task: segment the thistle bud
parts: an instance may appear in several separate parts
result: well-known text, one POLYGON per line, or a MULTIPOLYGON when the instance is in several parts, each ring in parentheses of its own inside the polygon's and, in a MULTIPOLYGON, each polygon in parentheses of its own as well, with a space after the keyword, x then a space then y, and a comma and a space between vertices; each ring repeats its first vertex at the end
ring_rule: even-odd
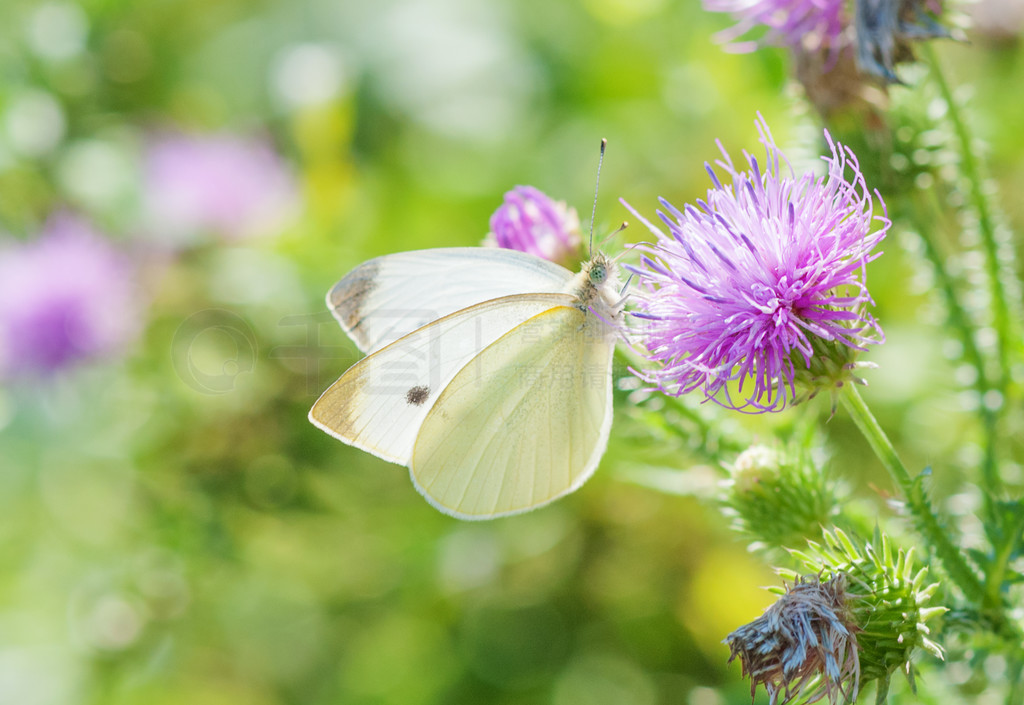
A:
POLYGON ((770 606, 761 617, 729 634, 725 641, 731 649, 730 661, 739 657, 744 676, 750 676, 752 696, 758 685, 764 685, 772 705, 802 696, 809 703, 826 697, 832 705, 855 700, 861 687, 877 679, 877 692, 884 698, 892 673, 901 669, 914 685, 913 651, 919 647, 942 659, 942 648, 927 637, 929 630, 925 622, 947 611, 945 607, 929 605, 939 583, 925 584, 927 567, 914 572, 913 551, 897 550, 895 560, 887 538, 876 531, 874 539, 860 549, 839 529, 824 533, 824 543, 810 542, 807 552, 790 552, 814 574, 806 575, 780 569, 779 574, 791 580, 776 603, 770 606))
POLYGON ((739 656, 743 674, 750 677, 752 698, 758 685, 764 685, 772 705, 778 702, 786 703, 798 695, 805 695, 809 703, 826 696, 833 705, 842 699, 852 701, 856 699, 861 676, 855 625, 845 575, 839 573, 822 583, 817 576, 797 577, 794 583, 785 587, 785 593, 757 619, 729 634, 725 641, 731 649, 730 662, 739 656))
POLYGON ((932 605, 932 598, 939 586, 938 582, 926 584, 927 566, 915 571, 914 549, 893 551, 886 536, 877 531, 871 542, 860 548, 840 529, 824 533, 823 543, 809 542, 808 551, 791 553, 810 571, 847 576, 846 598, 853 624, 857 630, 862 685, 877 679, 879 692, 884 693, 895 670, 903 671, 913 686, 914 679, 913 654, 920 648, 941 659, 943 655, 942 647, 927 637, 931 631, 925 623, 947 611, 945 607, 932 605))
POLYGON ((739 455, 730 469, 731 478, 727 484, 723 499, 727 513, 732 515, 734 529, 751 539, 755 548, 766 547, 778 548, 804 544, 807 539, 821 537, 822 526, 830 525, 837 506, 831 485, 810 451, 803 449, 789 450, 755 444, 739 455))

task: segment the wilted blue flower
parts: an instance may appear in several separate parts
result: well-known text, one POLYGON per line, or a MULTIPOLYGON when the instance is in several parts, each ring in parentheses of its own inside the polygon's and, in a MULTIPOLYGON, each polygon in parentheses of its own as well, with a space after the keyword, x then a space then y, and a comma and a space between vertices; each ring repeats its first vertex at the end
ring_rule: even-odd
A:
POLYGON ((737 20, 737 24, 717 36, 735 52, 753 51, 762 43, 812 50, 823 48, 837 48, 846 23, 844 16, 844 0, 703 0, 704 7, 709 11, 729 13, 737 20), (759 42, 755 41, 738 42, 734 41, 758 27, 763 27, 767 30, 759 42))
MULTIPOLYGON (((860 686, 876 680, 876 702, 884 702, 890 679, 896 672, 902 672, 914 688, 916 656, 921 649, 938 659, 944 659, 944 648, 929 637, 931 630, 927 623, 949 611, 934 599, 940 587, 938 582, 928 583, 929 568, 916 564, 914 547, 906 551, 894 545, 877 527, 869 543, 833 527, 823 531, 821 541, 808 541, 807 547, 801 550, 791 549, 789 554, 800 563, 803 571, 810 571, 812 584, 826 574, 834 576, 824 587, 841 578, 838 586, 845 598, 842 602, 843 619, 856 650, 860 686)), ((776 568, 780 575, 799 584, 808 582, 808 575, 790 569, 776 568)), ((828 691, 830 674, 834 685, 841 685, 845 679, 836 677, 836 668, 828 667, 823 674, 824 680, 816 690, 820 694, 822 684, 828 691)), ((833 693, 843 694, 844 688, 832 689, 829 699, 834 703, 833 693)), ((854 697, 845 702, 855 701, 857 683, 853 681, 854 697)), ((833 663, 841 664, 843 659, 835 659, 833 663)))
POLYGON ((149 226, 156 234, 173 242, 186 242, 209 233, 232 239, 272 233, 284 225, 296 206, 297 188, 293 174, 278 154, 263 140, 231 135, 163 135, 153 140, 147 149, 144 179, 144 203, 149 226))
POLYGON ((140 326, 140 300, 134 284, 132 266, 114 247, 84 223, 67 215, 52 218, 36 241, 0 246, 0 373, 6 377, 22 374, 46 374, 85 359, 117 354, 134 338, 140 326))
POLYGON ((784 46, 792 50, 800 61, 815 63, 814 54, 825 52, 828 58, 821 66, 827 73, 834 67, 842 51, 854 45, 858 70, 889 82, 900 82, 893 69, 896 62, 912 60, 911 41, 951 36, 950 32, 934 19, 942 12, 939 0, 854 0, 854 18, 848 17, 845 0, 703 0, 704 7, 710 11, 730 13, 738 23, 717 35, 731 50, 737 52, 752 51, 765 44, 784 46), (758 28, 765 29, 757 39, 740 41, 747 33, 757 34, 758 28))
POLYGON ((893 70, 896 63, 913 59, 912 42, 927 39, 951 37, 950 31, 935 20, 942 10, 940 0, 857 0, 855 18, 857 44, 857 63, 861 70, 875 75, 890 83, 901 82, 893 70))
POLYGON ((714 185, 705 200, 678 210, 662 198, 666 212, 657 213, 669 230, 668 235, 628 207, 656 235, 655 243, 636 246, 643 254, 640 266, 632 269, 639 279, 634 316, 645 323, 637 333, 653 365, 637 374, 666 393, 678 395, 698 389, 725 406, 742 410, 773 411, 797 400, 797 386, 803 395, 851 381, 852 355, 883 339, 882 331, 866 309, 872 302, 863 277, 865 265, 881 253, 871 253, 891 225, 886 218, 873 216, 872 201, 853 153, 824 133, 832 150, 825 177, 808 172, 798 178, 775 144, 762 117, 757 124, 766 153, 765 171, 753 156, 743 152, 749 171, 739 171, 719 143, 725 161, 717 162, 732 182, 723 184, 710 165, 705 165, 714 185), (729 395, 735 390, 744 398, 738 402, 729 395), (739 383, 736 390, 726 388, 732 381, 739 383), (875 220, 881 227, 871 232, 875 220))
POLYGON ((770 705, 784 704, 801 695, 805 696, 804 702, 811 703, 826 697, 831 705, 856 701, 861 673, 856 626, 849 604, 846 575, 838 573, 823 583, 818 576, 800 576, 762 616, 730 633, 724 641, 730 648, 730 661, 740 658, 743 675, 750 678, 752 699, 758 685, 763 685, 768 693, 770 705))
POLYGON ((580 223, 575 209, 567 207, 565 203, 554 201, 542 192, 532 186, 518 186, 505 194, 503 203, 490 218, 490 230, 484 242, 485 246, 495 246, 527 252, 558 263, 565 263, 577 256, 581 242, 580 223))

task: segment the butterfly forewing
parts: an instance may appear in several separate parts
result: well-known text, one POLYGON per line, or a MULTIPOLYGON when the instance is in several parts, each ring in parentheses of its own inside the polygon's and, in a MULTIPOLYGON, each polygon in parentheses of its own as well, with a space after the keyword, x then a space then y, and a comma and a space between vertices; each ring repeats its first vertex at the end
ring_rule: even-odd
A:
POLYGON ((475 355, 508 332, 541 313, 571 302, 571 297, 564 294, 533 294, 504 297, 466 308, 418 329, 356 363, 321 396, 310 412, 310 419, 316 425, 342 441, 396 463, 408 464, 421 425, 445 388, 467 364, 476 369, 475 355))
POLYGON ((518 294, 562 292, 573 274, 557 264, 517 251, 494 248, 442 248, 393 254, 368 260, 346 276, 327 293, 327 306, 363 352, 373 352, 432 321, 486 300, 518 294))
POLYGON ((535 315, 496 340, 456 374, 425 417, 415 441, 410 466, 414 482, 429 501, 443 511, 459 517, 483 519, 525 511, 551 501, 579 487, 594 470, 606 446, 612 416, 611 367, 614 342, 606 325, 572 305, 561 305, 535 315))

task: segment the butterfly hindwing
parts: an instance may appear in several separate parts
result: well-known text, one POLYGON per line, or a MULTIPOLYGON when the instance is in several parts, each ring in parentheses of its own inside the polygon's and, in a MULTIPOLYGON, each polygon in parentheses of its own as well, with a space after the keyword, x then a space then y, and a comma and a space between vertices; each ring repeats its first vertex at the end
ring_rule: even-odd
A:
POLYGON ((576 489, 592 474, 606 446, 612 417, 611 369, 614 340, 605 324, 571 304, 553 307, 526 320, 485 348, 450 381, 421 424, 409 465, 416 487, 440 510, 461 518, 481 519, 517 513, 545 504, 576 489))

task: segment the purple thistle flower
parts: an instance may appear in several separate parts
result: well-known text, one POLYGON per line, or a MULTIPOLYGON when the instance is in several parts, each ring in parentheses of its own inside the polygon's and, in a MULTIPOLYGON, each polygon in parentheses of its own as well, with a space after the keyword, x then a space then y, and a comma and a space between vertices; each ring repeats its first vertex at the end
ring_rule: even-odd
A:
POLYGON ((190 241, 203 234, 213 233, 232 240, 270 233, 284 226, 296 204, 297 188, 293 174, 277 153, 263 140, 230 135, 165 135, 155 139, 148 147, 145 166, 145 208, 153 231, 174 242, 190 241))
POLYGON ((578 255, 581 242, 580 223, 575 209, 567 207, 565 203, 554 201, 542 192, 532 186, 518 186, 505 194, 503 205, 498 208, 490 219, 490 231, 484 241, 484 246, 495 246, 530 253, 557 263, 565 263, 578 255))
POLYGON ((61 215, 49 220, 37 241, 7 245, 0 250, 0 376, 11 377, 21 374, 48 374, 83 360, 116 354, 134 338, 140 326, 140 304, 129 262, 86 224, 68 215, 61 215))
POLYGON ((750 171, 738 171, 719 142, 725 160, 717 163, 729 176, 732 184, 723 184, 710 165, 705 165, 713 183, 705 200, 678 210, 662 198, 667 213, 657 212, 669 230, 668 235, 624 204, 656 235, 656 242, 635 247, 643 253, 640 266, 630 268, 639 278, 634 317, 645 322, 638 335, 654 365, 637 375, 674 397, 698 389, 725 406, 739 410, 774 411, 796 402, 818 390, 857 380, 850 373, 856 352, 885 339, 880 328, 865 308, 873 304, 863 279, 864 266, 881 253, 871 253, 891 225, 885 217, 872 215, 872 201, 853 152, 824 133, 831 150, 826 177, 807 173, 798 179, 774 142, 765 121, 760 116, 757 125, 767 156, 765 171, 752 155, 743 152, 750 171), (743 401, 733 401, 727 384, 736 382, 743 401), (872 233, 873 220, 882 225, 872 233))
POLYGON ((794 49, 815 50, 823 48, 838 49, 841 36, 847 23, 844 16, 844 0, 703 0, 704 7, 709 11, 730 13, 737 21, 737 25, 716 35, 720 41, 728 43, 731 50, 737 52, 751 52, 763 44, 781 45, 794 49), (768 30, 759 41, 734 41, 760 25, 768 30))

